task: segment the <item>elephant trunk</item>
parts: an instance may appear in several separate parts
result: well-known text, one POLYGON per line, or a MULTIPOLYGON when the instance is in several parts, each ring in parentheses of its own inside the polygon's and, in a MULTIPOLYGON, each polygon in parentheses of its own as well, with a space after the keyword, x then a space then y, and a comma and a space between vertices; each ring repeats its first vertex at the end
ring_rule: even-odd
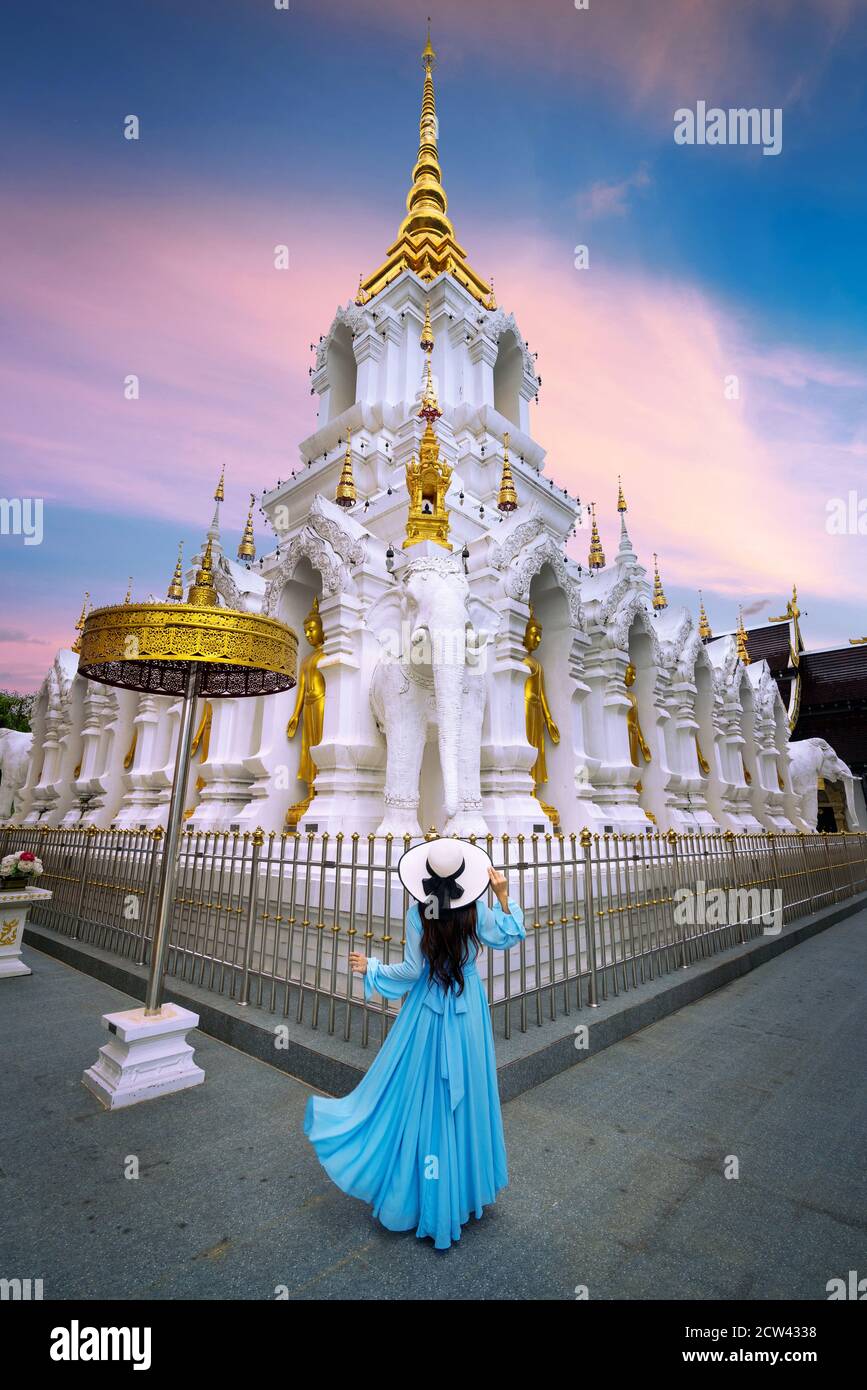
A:
POLYGON ((464 678, 463 663, 452 653, 444 659, 435 660, 433 667, 438 739, 446 815, 451 818, 457 814, 459 803, 459 751, 462 695, 464 678))

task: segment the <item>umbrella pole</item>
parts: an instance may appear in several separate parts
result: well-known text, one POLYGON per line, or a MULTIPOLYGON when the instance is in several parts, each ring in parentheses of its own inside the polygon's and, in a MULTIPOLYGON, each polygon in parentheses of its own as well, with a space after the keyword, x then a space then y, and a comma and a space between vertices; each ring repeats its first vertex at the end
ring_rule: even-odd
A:
POLYGON ((177 852, 185 799, 186 779, 194 729, 199 679, 199 672, 195 663, 190 662, 183 696, 175 765, 159 882, 155 930, 152 945, 150 969, 144 1013, 148 1016, 160 1015, 163 980, 170 938, 171 916, 177 872, 177 852))

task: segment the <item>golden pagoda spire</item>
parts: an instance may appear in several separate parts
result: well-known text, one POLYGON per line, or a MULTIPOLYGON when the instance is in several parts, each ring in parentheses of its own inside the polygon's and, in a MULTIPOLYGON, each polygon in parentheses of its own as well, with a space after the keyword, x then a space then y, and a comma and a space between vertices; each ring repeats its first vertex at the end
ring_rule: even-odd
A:
POLYGON ((237 551, 238 559, 249 565, 255 557, 255 548, 252 517, 255 500, 255 496, 251 493, 249 511, 243 535, 237 551))
POLYGON ((669 605, 663 589, 658 567, 658 562, 656 552, 653 556, 654 564, 654 579, 652 599, 653 608, 658 612, 662 611, 669 605))
POLYGON ((605 557, 603 552, 595 514, 595 503, 591 503, 591 514, 592 518, 591 531, 591 540, 588 561, 588 568, 594 572, 605 567, 605 557))
POLYGON ((223 467, 217 487, 214 494, 214 501, 221 504, 224 500, 224 487, 225 467, 223 467))
POLYGON ((212 548, 212 541, 209 537, 201 560, 201 564, 195 575, 195 580, 188 590, 187 599, 188 604, 195 607, 211 607, 218 606, 219 600, 213 582, 212 567, 213 563, 212 548))
POLYGON ((621 478, 618 474, 618 491, 617 508, 618 512, 622 514, 627 511, 627 506, 622 487, 621 478))
POLYGON ((425 318, 422 333, 420 340, 420 346, 423 351, 428 354, 432 352, 434 345, 430 308, 430 301, 427 299, 425 309, 425 318))
POLYGON ((179 542, 179 547, 177 560, 172 580, 167 591, 167 599, 174 601, 183 601, 182 566, 182 554, 183 542, 179 542))
POLYGON ((745 667, 750 664, 750 659, 747 646, 747 633, 744 626, 742 607, 739 607, 738 627, 736 631, 737 651, 738 658, 745 667))
POLYGON ((356 505, 357 497, 353 474, 351 450, 351 438, 352 432, 349 428, 343 466, 336 492, 335 500, 337 505, 347 509, 356 505))
POLYGON ((509 459, 509 445, 510 433, 505 431, 503 439, 504 450, 502 471, 497 503, 498 509, 502 512, 510 512, 517 509, 518 501, 509 459))
POLYGON ((703 602, 703 594, 699 589, 700 605, 698 630, 701 641, 706 641, 712 638, 712 632, 703 602))
POLYGON ((412 270, 427 284, 444 272, 450 273, 485 307, 492 294, 491 287, 469 266, 464 248, 457 242, 453 225, 447 214, 448 203, 442 180, 438 149, 438 126, 432 73, 436 57, 429 33, 422 54, 424 73, 418 152, 412 174, 412 185, 406 201, 407 214, 400 226, 396 241, 389 249, 385 263, 360 283, 355 303, 361 303, 378 293, 404 270, 412 270))
POLYGON ((77 635, 71 647, 72 652, 76 654, 80 653, 81 643, 81 634, 83 630, 87 614, 87 610, 90 597, 89 591, 86 591, 84 598, 80 615, 75 627, 77 635))
POLYGON ((133 580, 132 576, 130 576, 128 582, 128 588, 125 596, 124 603, 126 605, 130 604, 131 600, 131 592, 132 588, 133 580))

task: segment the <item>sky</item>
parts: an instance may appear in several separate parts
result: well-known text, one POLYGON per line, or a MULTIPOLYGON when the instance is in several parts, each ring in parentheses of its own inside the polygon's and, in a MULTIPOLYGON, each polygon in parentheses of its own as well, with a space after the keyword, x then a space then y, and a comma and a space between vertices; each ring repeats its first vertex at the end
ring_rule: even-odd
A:
MULTIPOLYGON (((596 509, 609 559, 617 552, 617 474, 622 476, 633 543, 646 565, 657 551, 668 600, 695 608, 700 587, 715 632, 779 614, 797 581, 807 647, 835 646, 867 633, 867 255, 867 0, 603 0, 518 3, 514 0, 287 0, 125 0, 125 4, 6 1, 0 76, 0 187, 0 499, 42 500, 42 543, 29 544, 10 518, 0 539, 0 688, 37 689, 58 647, 71 644, 85 589, 95 603, 121 601, 131 575, 136 598, 165 591, 181 538, 192 555, 209 523, 216 480, 225 465, 224 543, 239 539, 249 499, 295 467, 299 442, 317 426, 308 377, 311 348, 396 236, 417 147, 425 16, 432 15, 442 173, 458 237, 536 353, 543 387, 530 417, 553 479, 596 509), (760 145, 676 144, 674 112, 698 106, 780 109, 781 152, 765 156, 760 145), (289 246, 289 270, 274 269, 274 245, 289 246), (140 120, 138 141, 123 138, 128 114, 140 120), (139 399, 124 398, 128 375, 139 377, 139 399), (587 246, 588 268, 576 269, 575 247, 587 246)), ((256 512, 259 553, 272 545, 256 512)), ((586 530, 570 546, 586 562, 586 530)))

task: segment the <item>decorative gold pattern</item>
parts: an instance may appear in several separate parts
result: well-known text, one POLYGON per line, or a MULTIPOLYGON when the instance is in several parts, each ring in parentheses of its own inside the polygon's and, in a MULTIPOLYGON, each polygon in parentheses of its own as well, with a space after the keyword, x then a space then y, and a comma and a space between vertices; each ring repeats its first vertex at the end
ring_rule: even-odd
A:
POLYGON ((80 653, 81 634, 83 630, 87 614, 87 608, 90 596, 89 591, 85 593, 80 615, 75 627, 77 635, 71 647, 72 652, 76 654, 80 653))
POLYGON ((711 639, 713 635, 705 609, 703 602, 702 590, 699 590, 700 606, 698 632, 702 641, 706 641, 711 639))
POLYGON ((654 562, 654 579, 652 599, 652 607, 658 612, 663 610, 668 607, 668 602, 664 592, 659 572, 657 556, 654 552, 653 558, 654 562))
POLYGON ((0 947, 14 945, 19 925, 20 918, 12 918, 4 919, 0 928, 0 947))
POLYGON ((427 284, 442 273, 448 272, 487 309, 494 301, 492 288, 469 265, 464 248, 457 242, 453 225, 447 215, 448 204, 439 163, 434 86, 432 72, 436 58, 429 31, 422 57, 425 74, 424 78, 418 153, 412 176, 413 182, 407 198, 407 215, 401 224, 396 241, 389 249, 386 261, 359 285, 356 304, 364 304, 406 269, 412 270, 427 284))
POLYGON ((605 557, 602 548, 595 513, 595 503, 591 503, 591 540, 588 561, 588 568, 594 572, 605 567, 605 557))
POLYGON ((255 557, 256 552, 255 548, 252 515, 256 497, 251 493, 249 511, 243 535, 237 551, 238 559, 249 564, 255 557))
POLYGON ((351 442, 352 432, 349 428, 343 466, 339 482, 337 487, 335 500, 338 506, 345 508, 350 508, 356 505, 357 497, 352 465, 351 442))
POLYGON ((750 659, 747 646, 747 633, 744 626, 742 608, 739 608, 738 626, 736 631, 737 653, 739 659, 744 666, 750 665, 750 659))
POLYGON ((182 554, 183 542, 179 542, 178 556, 172 580, 167 591, 167 599, 178 602, 183 600, 182 565, 182 554))

